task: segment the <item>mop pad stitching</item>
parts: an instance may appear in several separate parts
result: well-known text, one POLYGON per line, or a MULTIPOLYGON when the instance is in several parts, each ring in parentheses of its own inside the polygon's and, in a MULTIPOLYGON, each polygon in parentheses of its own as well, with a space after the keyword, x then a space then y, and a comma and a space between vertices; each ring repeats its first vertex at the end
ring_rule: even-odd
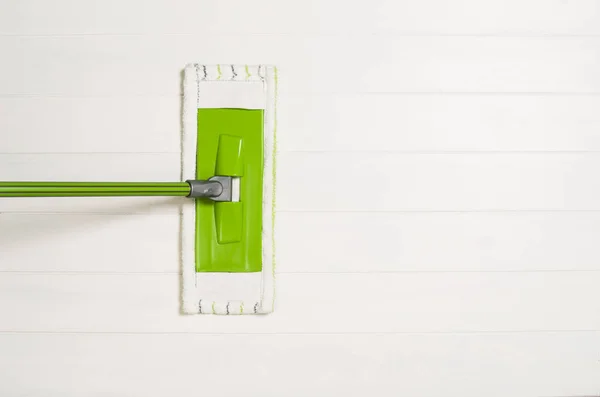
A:
POLYGON ((276 105, 275 107, 276 93, 275 74, 266 76, 271 70, 264 68, 264 65, 259 65, 258 68, 264 91, 268 92, 267 96, 271 99, 272 105, 265 108, 265 132, 270 136, 265 141, 265 146, 264 150, 265 158, 265 167, 270 168, 269 173, 265 174, 264 191, 268 200, 263 202, 263 212, 268 213, 270 218, 268 223, 263 224, 263 242, 264 240, 265 229, 271 233, 268 246, 271 251, 269 257, 263 257, 263 266, 268 266, 263 271, 263 276, 261 282, 261 298, 258 303, 261 307, 260 311, 255 306, 255 313, 268 313, 273 311, 275 295, 274 259, 274 219, 273 214, 275 207, 274 186, 275 158, 275 121, 276 105), (268 294, 273 294, 270 300, 271 308, 264 308, 268 294), (269 292, 266 292, 266 286, 269 286, 269 292), (271 265, 271 269, 267 268, 271 265))
POLYGON ((199 313, 202 314, 202 299, 200 299, 199 302, 199 313))
POLYGON ((257 314, 257 308, 259 304, 259 302, 256 302, 254 306, 254 313, 257 314))
POLYGON ((198 73, 197 80, 200 82, 222 81, 251 82, 264 82, 266 78, 267 69, 265 65, 257 65, 257 74, 253 73, 251 65, 225 64, 212 65, 192 64, 191 65, 198 68, 198 73), (231 70, 233 77, 228 74, 227 70, 231 70), (240 70, 243 70, 244 76, 240 75, 240 70), (227 69, 222 69, 224 65, 227 69))
MULTIPOLYGON (((268 114, 269 110, 267 105, 264 111, 263 134, 265 148, 264 146, 263 151, 263 166, 264 168, 267 164, 268 153, 266 149, 267 139, 264 135, 266 131, 266 127, 268 124, 268 114)), ((265 279, 263 274, 261 278, 261 283, 260 300, 261 306, 263 302, 265 294, 265 279)), ((261 83, 265 92, 267 92, 267 86, 266 81, 262 79, 261 72, 262 64, 258 64, 258 74, 261 79, 261 83)), ((264 189, 263 191, 263 206, 262 210, 265 211, 265 206, 264 189)), ((254 306, 254 313, 257 314, 257 308, 258 302, 254 306)), ((263 183, 263 190, 266 185, 266 174, 263 183)), ((262 259, 263 263, 263 268, 265 264, 265 259, 263 254, 262 259)), ((263 230, 266 225, 262 224, 263 230)), ((263 253, 265 248, 263 245, 263 253)), ((264 236, 264 231, 262 233, 264 236)))
POLYGON ((253 84, 260 83, 263 81, 261 80, 227 80, 209 79, 202 79, 202 81, 209 82, 215 82, 219 81, 220 82, 224 81, 228 82, 239 83, 253 84))
POLYGON ((229 300, 226 306, 226 314, 229 315, 230 313, 229 308, 230 304, 229 300))
POLYGON ((199 66, 198 64, 194 64, 195 66, 196 78, 197 92, 197 96, 196 100, 197 104, 196 106, 198 107, 199 106, 200 90, 200 85, 199 70, 199 66))
POLYGON ((276 260, 275 228, 276 224, 275 220, 276 214, 276 194, 277 180, 276 176, 277 164, 276 165, 277 157, 277 114, 278 92, 278 71, 277 67, 274 67, 274 88, 273 121, 273 131, 272 164, 272 209, 271 207, 272 215, 272 259, 273 294, 273 306, 274 308, 276 290, 275 286, 276 278, 275 276, 276 260))

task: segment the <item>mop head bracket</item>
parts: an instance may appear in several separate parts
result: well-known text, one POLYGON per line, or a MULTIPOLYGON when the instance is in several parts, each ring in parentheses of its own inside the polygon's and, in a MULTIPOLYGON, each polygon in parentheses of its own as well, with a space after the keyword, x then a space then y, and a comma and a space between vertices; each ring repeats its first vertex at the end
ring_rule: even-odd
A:
POLYGON ((234 200, 232 195, 233 189, 233 177, 225 176, 215 176, 205 180, 187 180, 186 182, 190 187, 190 194, 186 197, 195 198, 208 198, 214 201, 221 202, 239 201, 240 200, 234 200))

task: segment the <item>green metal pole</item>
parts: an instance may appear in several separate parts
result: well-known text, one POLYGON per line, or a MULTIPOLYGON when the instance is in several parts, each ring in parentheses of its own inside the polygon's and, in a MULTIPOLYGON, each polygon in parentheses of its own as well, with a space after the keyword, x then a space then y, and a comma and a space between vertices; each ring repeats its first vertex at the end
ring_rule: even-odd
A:
POLYGON ((96 197, 119 196, 187 196, 190 192, 190 187, 188 183, 184 182, 0 182, 0 197, 96 197))

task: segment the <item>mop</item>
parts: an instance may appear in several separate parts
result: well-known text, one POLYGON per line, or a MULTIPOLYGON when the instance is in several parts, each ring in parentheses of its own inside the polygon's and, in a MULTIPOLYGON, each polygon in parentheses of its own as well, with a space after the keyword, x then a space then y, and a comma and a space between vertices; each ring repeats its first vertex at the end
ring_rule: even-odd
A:
POLYGON ((0 182, 0 197, 76 197, 99 196, 185 196, 189 198, 181 207, 181 236, 182 312, 188 314, 216 314, 221 315, 266 314, 274 310, 275 255, 274 244, 277 69, 271 66, 189 64, 184 71, 183 94, 182 171, 181 182, 0 182))
POLYGON ((243 314, 269 313, 273 311, 274 293, 274 220, 276 97, 277 72, 275 67, 239 65, 210 65, 187 65, 184 74, 183 131, 183 179, 202 179, 215 175, 231 176, 231 199, 225 202, 193 201, 184 204, 182 214, 182 268, 183 286, 182 290, 183 312, 188 313, 243 314))

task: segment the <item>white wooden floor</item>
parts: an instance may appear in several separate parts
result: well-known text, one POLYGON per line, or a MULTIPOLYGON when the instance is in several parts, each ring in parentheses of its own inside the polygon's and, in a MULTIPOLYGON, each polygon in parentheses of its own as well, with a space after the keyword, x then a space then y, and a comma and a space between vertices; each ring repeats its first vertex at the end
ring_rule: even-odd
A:
POLYGON ((369 1, 189 0, 0 0, 0 180, 65 180, 176 181, 180 174, 180 73, 185 63, 273 63, 280 67, 277 313, 266 317, 179 316, 178 199, 0 199, 0 396, 408 396, 507 397, 600 395, 600 0, 373 0, 369 1))

